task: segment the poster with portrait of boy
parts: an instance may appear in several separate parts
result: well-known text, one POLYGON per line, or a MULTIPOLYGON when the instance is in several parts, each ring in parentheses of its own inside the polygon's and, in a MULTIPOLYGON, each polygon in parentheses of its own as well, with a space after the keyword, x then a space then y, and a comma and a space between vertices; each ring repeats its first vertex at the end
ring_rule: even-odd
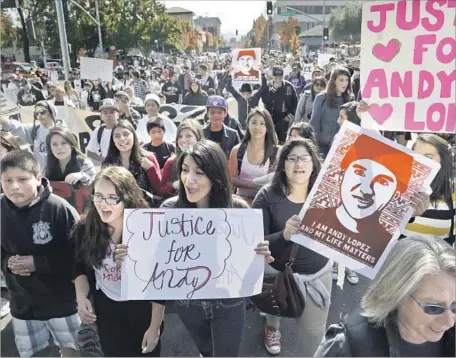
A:
POLYGON ((291 240, 309 248, 371 279, 375 277, 389 253, 398 240, 401 231, 413 215, 411 200, 418 192, 428 192, 430 184, 440 169, 439 164, 383 137, 378 133, 364 129, 346 121, 335 139, 316 181, 299 215, 301 222, 299 234, 292 236, 291 240))
POLYGON ((261 48, 249 48, 247 49, 237 49, 233 50, 232 69, 231 73, 233 82, 233 87, 239 90, 239 89, 244 83, 248 84, 253 88, 256 84, 261 85, 261 73, 260 69, 261 61, 261 48))

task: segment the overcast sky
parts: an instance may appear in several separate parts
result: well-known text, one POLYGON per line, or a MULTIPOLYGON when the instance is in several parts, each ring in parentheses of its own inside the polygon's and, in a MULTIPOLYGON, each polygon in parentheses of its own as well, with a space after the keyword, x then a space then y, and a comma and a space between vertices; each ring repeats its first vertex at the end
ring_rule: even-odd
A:
POLYGON ((253 1, 246 1, 242 0, 234 1, 208 1, 176 0, 164 0, 166 7, 179 7, 193 11, 198 16, 214 16, 220 18, 222 25, 221 30, 223 34, 232 33, 239 29, 239 35, 244 35, 251 29, 253 21, 256 18, 262 13, 266 13, 266 1, 259 0, 253 1))

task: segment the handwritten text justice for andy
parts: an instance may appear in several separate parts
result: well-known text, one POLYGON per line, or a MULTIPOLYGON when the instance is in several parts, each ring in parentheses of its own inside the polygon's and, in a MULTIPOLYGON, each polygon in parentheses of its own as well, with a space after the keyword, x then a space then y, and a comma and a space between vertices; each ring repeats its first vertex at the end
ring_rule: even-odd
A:
MULTIPOLYGON (((233 287, 223 287, 225 281, 221 279, 226 273, 227 265, 233 262, 239 263, 243 260, 251 263, 256 260, 254 248, 258 242, 262 240, 262 233, 250 228, 255 224, 262 225, 261 213, 256 212, 248 217, 243 217, 238 209, 223 210, 219 209, 198 210, 180 209, 145 209, 143 210, 130 210, 126 213, 124 237, 128 246, 128 258, 122 272, 122 296, 126 299, 152 298, 179 299, 210 298, 211 295, 231 297, 233 287)), ((243 264, 239 264, 237 273, 242 277, 243 264)))
POLYGON ((456 21, 455 17, 456 7, 456 0, 401 0, 399 1, 369 1, 364 4, 363 15, 363 47, 367 56, 363 60, 366 66, 366 79, 362 93, 363 99, 371 99, 369 111, 372 118, 385 129, 398 130, 442 132, 456 132, 455 94, 456 76, 455 62, 456 58, 456 21), (394 121, 401 121, 400 125, 393 124, 394 121), (377 99, 382 105, 375 103, 377 99))

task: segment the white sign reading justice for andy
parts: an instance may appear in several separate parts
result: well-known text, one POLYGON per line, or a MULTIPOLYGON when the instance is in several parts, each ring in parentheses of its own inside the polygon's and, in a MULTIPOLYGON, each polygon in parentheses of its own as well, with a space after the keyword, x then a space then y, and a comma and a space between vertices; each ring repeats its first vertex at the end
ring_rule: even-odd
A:
POLYGON ((124 217, 123 243, 128 244, 128 255, 122 264, 122 300, 145 300, 149 299, 170 300, 232 298, 252 296, 261 292, 264 268, 264 256, 257 255, 254 249, 264 238, 262 214, 261 210, 246 209, 126 209, 124 217))

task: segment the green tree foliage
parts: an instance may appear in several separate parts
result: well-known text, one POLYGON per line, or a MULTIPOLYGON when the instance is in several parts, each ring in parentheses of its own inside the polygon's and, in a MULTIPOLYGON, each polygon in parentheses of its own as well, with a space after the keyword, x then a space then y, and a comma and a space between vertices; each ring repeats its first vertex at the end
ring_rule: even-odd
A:
POLYGON ((362 2, 353 0, 348 2, 345 6, 337 8, 332 12, 329 23, 330 35, 331 40, 335 42, 359 42, 361 39, 362 8, 362 2))
POLYGON ((164 5, 160 4, 155 0, 140 0, 128 2, 124 0, 103 0, 103 5, 100 7, 103 14, 103 22, 106 28, 108 41, 126 54, 131 49, 137 47, 142 48, 146 56, 155 46, 155 38, 161 45, 165 42, 172 45, 179 44, 180 38, 180 32, 177 22, 166 14, 164 5))
POLYGON ((17 29, 14 27, 12 19, 10 15, 5 12, 1 12, 0 15, 0 47, 3 48, 7 47, 12 46, 12 43, 16 40, 18 35, 17 33, 17 29))

